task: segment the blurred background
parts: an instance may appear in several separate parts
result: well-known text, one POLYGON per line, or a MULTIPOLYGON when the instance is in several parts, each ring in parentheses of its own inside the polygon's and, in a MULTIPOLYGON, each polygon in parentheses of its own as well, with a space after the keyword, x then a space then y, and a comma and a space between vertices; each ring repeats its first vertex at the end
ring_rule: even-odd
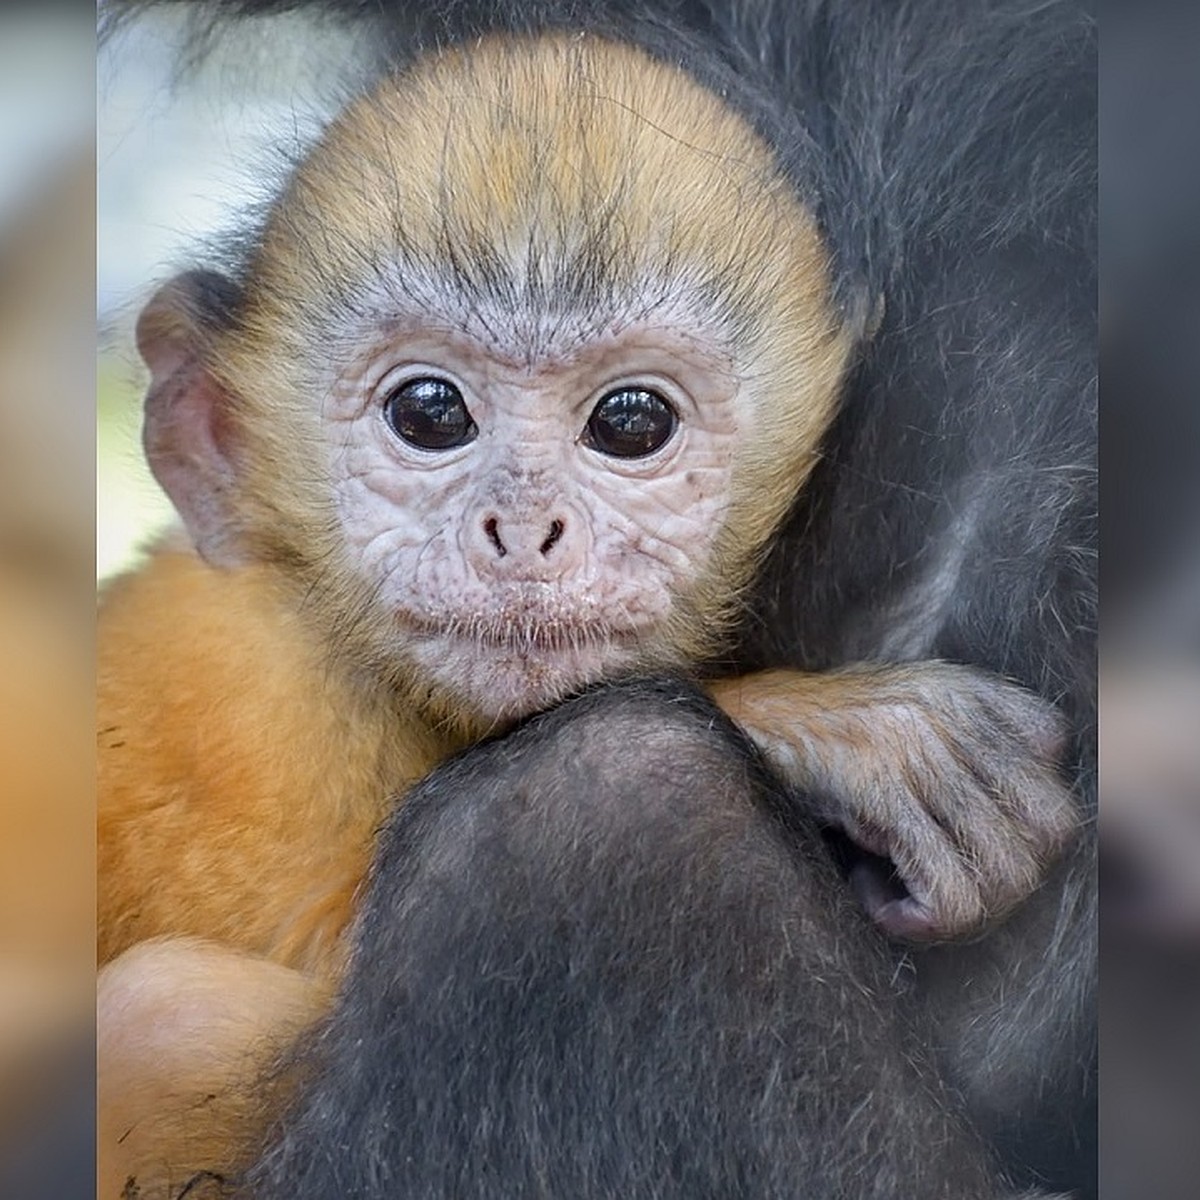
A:
MULTIPOLYGON (((137 441, 142 374, 132 347, 132 322, 147 294, 214 232, 229 227, 263 181, 269 145, 301 142, 338 97, 345 46, 324 29, 315 43, 286 22, 179 75, 175 18, 155 18, 111 41, 96 64, 93 6, 28 2, 0 11, 0 1196, 71 1197, 90 1193, 93 846, 91 706, 94 582, 126 565, 170 512, 142 466, 137 441)), ((1107 1200, 1192 1197, 1200 1174, 1200 674, 1200 71, 1200 7, 1192 3, 1104 1, 1103 135, 1102 442, 1104 628, 1101 743, 1104 912, 1102 1104, 1102 1176, 1107 1200)))
POLYGON ((142 464, 139 409, 145 380, 133 344, 133 323, 148 294, 217 231, 229 226, 264 179, 264 146, 301 140, 323 109, 314 97, 325 74, 323 51, 296 63, 287 56, 304 52, 285 21, 267 40, 250 40, 192 72, 179 61, 179 18, 156 16, 110 39, 98 57, 94 5, 30 2, 0 9, 0 1197, 80 1198, 93 1193, 94 1055, 94 871, 93 630, 97 582, 130 565, 145 542, 170 519, 170 507, 142 464))
POLYGON ((0 1196, 77 1196, 90 1171, 93 858, 91 696, 94 455, 92 400, 94 392, 94 39, 85 7, 8 5, 0 16, 0 1196))
POLYGON ((133 321, 154 287, 193 263, 205 245, 237 226, 256 201, 269 194, 288 156, 304 144, 336 105, 346 85, 350 40, 328 27, 315 32, 302 21, 278 17, 223 42, 201 62, 181 59, 180 46, 188 24, 178 13, 158 11, 122 29, 102 45, 97 67, 96 312, 99 333, 96 570, 101 579, 129 565, 146 538, 170 520, 173 512, 143 463, 140 445, 140 407, 145 378, 133 344, 133 321))
POLYGON ((1200 5, 1170 1, 1111 3, 1102 8, 1102 382, 1101 393, 1102 579, 1101 738, 1102 934, 1101 1176, 1107 1198, 1195 1196, 1200 1178, 1200 770, 1200 222, 1200 5))

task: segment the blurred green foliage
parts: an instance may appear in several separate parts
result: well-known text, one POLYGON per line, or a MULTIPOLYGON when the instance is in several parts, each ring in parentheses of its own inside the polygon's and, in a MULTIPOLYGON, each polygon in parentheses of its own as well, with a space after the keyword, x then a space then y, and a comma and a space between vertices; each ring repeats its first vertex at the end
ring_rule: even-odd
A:
POLYGON ((172 506, 151 475, 141 450, 140 432, 142 384, 123 356, 102 356, 97 369, 97 431, 96 564, 97 578, 102 580, 132 565, 137 559, 140 548, 172 519, 172 506))

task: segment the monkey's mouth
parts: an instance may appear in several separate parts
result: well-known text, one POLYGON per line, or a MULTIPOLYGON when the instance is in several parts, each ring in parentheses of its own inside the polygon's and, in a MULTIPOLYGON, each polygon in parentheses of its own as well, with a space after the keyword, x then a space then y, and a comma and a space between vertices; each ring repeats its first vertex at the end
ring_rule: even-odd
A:
POLYGON ((405 612, 400 619, 410 632, 424 638, 464 646, 528 656, 563 655, 606 648, 622 649, 633 647, 647 638, 645 630, 588 616, 581 618, 548 617, 525 613, 518 617, 506 614, 472 614, 436 619, 405 612))
POLYGON ((575 652, 636 645, 640 638, 636 631, 617 629, 610 626, 565 624, 561 625, 541 625, 517 630, 481 631, 468 633, 466 639, 484 648, 533 655, 569 655, 575 652))
POLYGON ((433 680, 468 710, 485 719, 516 719, 552 705, 588 685, 626 671, 645 661, 646 645, 636 631, 593 620, 537 619, 530 617, 521 621, 482 619, 422 623, 420 630, 406 631, 407 652, 423 675, 433 680))

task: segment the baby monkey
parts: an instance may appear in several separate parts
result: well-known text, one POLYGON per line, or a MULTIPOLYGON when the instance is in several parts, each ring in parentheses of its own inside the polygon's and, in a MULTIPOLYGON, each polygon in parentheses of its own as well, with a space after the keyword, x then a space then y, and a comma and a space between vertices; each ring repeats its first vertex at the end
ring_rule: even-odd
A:
MULTIPOLYGON (((106 592, 100 617, 100 726, 101 1194, 135 1179, 143 1199, 236 1164, 263 1103, 246 1097, 255 1066, 322 1010, 345 961, 347 927, 390 799, 453 752, 595 682, 638 673, 705 670, 730 640, 743 590, 818 456, 860 331, 832 303, 828 257, 814 219, 762 140, 723 103, 676 68, 596 38, 494 39, 426 59, 348 105, 289 179, 252 248, 229 276, 195 271, 164 286, 140 317, 137 344, 152 374, 145 412, 145 451, 188 528, 106 592)), ((787 670, 710 681, 711 693, 829 822, 896 873, 858 866, 853 881, 868 912, 889 934, 918 940, 969 935, 1025 899, 1070 837, 1077 818, 1056 771, 1059 723, 1045 702, 977 670, 930 662, 809 674, 787 670)))

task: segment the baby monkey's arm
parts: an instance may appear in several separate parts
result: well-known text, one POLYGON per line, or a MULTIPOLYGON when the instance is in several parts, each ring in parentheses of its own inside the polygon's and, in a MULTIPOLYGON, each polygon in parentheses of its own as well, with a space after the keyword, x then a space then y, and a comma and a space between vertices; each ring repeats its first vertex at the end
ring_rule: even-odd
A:
POLYGON ((716 701, 749 734, 776 770, 811 798, 821 819, 842 832, 865 854, 850 865, 850 880, 867 913, 890 935, 913 940, 947 939, 975 932, 1030 896, 1078 827, 1078 812, 1057 768, 1063 745, 1062 723, 1053 705, 1008 681, 973 668, 933 661, 891 666, 858 666, 824 675, 774 669, 712 684, 716 701))

